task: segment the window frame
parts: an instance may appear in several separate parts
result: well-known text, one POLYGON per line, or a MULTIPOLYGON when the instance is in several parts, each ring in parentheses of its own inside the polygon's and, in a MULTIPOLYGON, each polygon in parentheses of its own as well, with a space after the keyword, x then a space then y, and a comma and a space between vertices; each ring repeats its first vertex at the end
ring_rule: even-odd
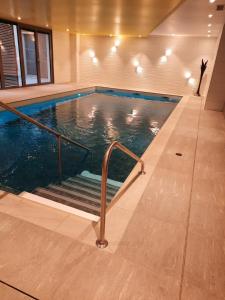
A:
POLYGON ((21 75, 22 85, 20 86, 5 87, 3 69, 2 63, 1 52, 0 53, 0 90, 6 89, 17 88, 37 86, 41 85, 45 85, 54 83, 54 77, 53 54, 53 47, 52 34, 52 30, 48 28, 44 28, 19 22, 4 19, 0 18, 0 22, 2 23, 6 23, 12 25, 16 25, 18 38, 18 46, 19 50, 20 62, 21 75), (24 65, 23 48, 22 39, 22 30, 25 30, 34 32, 35 40, 36 59, 37 75, 37 80, 38 82, 34 84, 26 84, 25 72, 24 65), (41 33, 48 34, 49 38, 49 47, 50 69, 50 81, 48 82, 41 82, 40 71, 39 53, 38 46, 38 33, 41 33))

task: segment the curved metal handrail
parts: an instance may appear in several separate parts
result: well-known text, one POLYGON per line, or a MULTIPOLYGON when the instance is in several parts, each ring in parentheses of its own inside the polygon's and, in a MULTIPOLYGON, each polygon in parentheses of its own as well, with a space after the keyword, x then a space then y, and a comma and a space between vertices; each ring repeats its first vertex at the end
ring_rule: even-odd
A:
POLYGON ((106 210, 106 205, 107 185, 108 170, 109 162, 113 150, 116 148, 122 151, 141 164, 141 169, 140 173, 145 175, 144 168, 144 163, 142 159, 141 159, 135 154, 127 148, 115 140, 109 147, 106 152, 103 159, 102 167, 102 171, 101 192, 101 202, 100 223, 100 234, 99 239, 96 240, 96 244, 98 248, 103 248, 107 247, 108 243, 108 242, 105 238, 105 230, 106 210))
POLYGON ((0 101, 0 106, 4 108, 4 109, 13 113, 17 115, 23 119, 29 122, 46 131, 56 136, 58 144, 58 163, 59 175, 61 178, 62 174, 62 169, 61 150, 61 140, 65 140, 65 141, 77 146, 89 152, 91 151, 89 148, 79 143, 74 141, 67 137, 62 134, 61 134, 53 129, 50 128, 39 122, 25 114, 19 111, 13 107, 4 103, 0 101))

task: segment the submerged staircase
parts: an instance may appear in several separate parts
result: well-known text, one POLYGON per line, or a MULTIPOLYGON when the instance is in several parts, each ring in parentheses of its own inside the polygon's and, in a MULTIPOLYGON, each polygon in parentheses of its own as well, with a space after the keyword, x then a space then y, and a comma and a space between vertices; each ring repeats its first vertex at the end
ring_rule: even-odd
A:
MULTIPOLYGON (((62 181, 58 184, 49 184, 46 188, 38 187, 31 193, 24 192, 20 194, 23 197, 34 201, 38 200, 38 202, 47 205, 54 207, 52 201, 61 205, 59 206, 54 206, 62 209, 65 205, 75 209, 75 213, 78 210, 87 214, 81 214, 81 216, 85 216, 89 219, 98 220, 100 215, 101 188, 101 181, 96 179, 81 175, 74 176, 62 181)), ((112 199, 118 191, 120 187, 120 184, 113 184, 107 183, 107 203, 109 204, 112 199)), ((73 212, 73 209, 69 211, 73 212)))

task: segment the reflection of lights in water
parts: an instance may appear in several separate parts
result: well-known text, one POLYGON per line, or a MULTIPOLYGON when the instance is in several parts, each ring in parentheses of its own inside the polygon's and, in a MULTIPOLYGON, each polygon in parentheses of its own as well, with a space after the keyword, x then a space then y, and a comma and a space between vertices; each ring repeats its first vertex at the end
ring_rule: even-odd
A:
POLYGON ((130 115, 129 114, 126 118, 126 122, 128 125, 132 122, 134 118, 130 115))
POLYGON ((138 113, 138 110, 136 109, 132 109, 132 110, 131 114, 128 114, 128 116, 136 117, 138 113))
POLYGON ((119 135, 117 130, 115 130, 115 128, 113 126, 112 122, 112 118, 108 118, 110 119, 107 119, 106 123, 107 127, 107 134, 109 138, 109 139, 113 139, 113 140, 117 138, 119 135))
POLYGON ((129 124, 134 120, 134 118, 138 116, 138 110, 136 109, 132 109, 132 111, 130 115, 129 113, 127 117, 126 118, 126 123, 129 124))
POLYGON ((159 125, 157 121, 151 121, 150 124, 149 130, 155 135, 157 135, 158 131, 159 133, 160 128, 157 126, 159 125))
POLYGON ((96 110, 97 110, 96 106, 93 106, 91 111, 88 115, 89 119, 93 119, 95 116, 96 110))

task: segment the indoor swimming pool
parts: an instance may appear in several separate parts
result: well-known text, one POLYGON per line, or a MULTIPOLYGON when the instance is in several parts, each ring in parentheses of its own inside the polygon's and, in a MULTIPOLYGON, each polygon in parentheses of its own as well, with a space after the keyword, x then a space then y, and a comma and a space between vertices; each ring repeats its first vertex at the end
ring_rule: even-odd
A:
MULTIPOLYGON (((79 93, 65 97, 44 102, 24 106, 17 109, 43 124, 58 131, 69 138, 86 146, 91 149, 90 153, 69 143, 62 142, 62 160, 63 178, 79 174, 85 170, 97 175, 101 175, 101 166, 104 153, 109 145, 116 140, 139 156, 141 156, 154 138, 179 101, 179 97, 155 95, 101 89, 96 92, 79 93)), ((0 112, 0 139, 1 143, 0 152, 1 159, 0 168, 0 184, 18 191, 31 191, 39 186, 45 186, 58 180, 57 163, 57 141, 55 137, 47 132, 9 112, 0 112)), ((109 178, 121 182, 125 180, 136 163, 127 156, 118 151, 114 151, 110 163, 109 178)))

